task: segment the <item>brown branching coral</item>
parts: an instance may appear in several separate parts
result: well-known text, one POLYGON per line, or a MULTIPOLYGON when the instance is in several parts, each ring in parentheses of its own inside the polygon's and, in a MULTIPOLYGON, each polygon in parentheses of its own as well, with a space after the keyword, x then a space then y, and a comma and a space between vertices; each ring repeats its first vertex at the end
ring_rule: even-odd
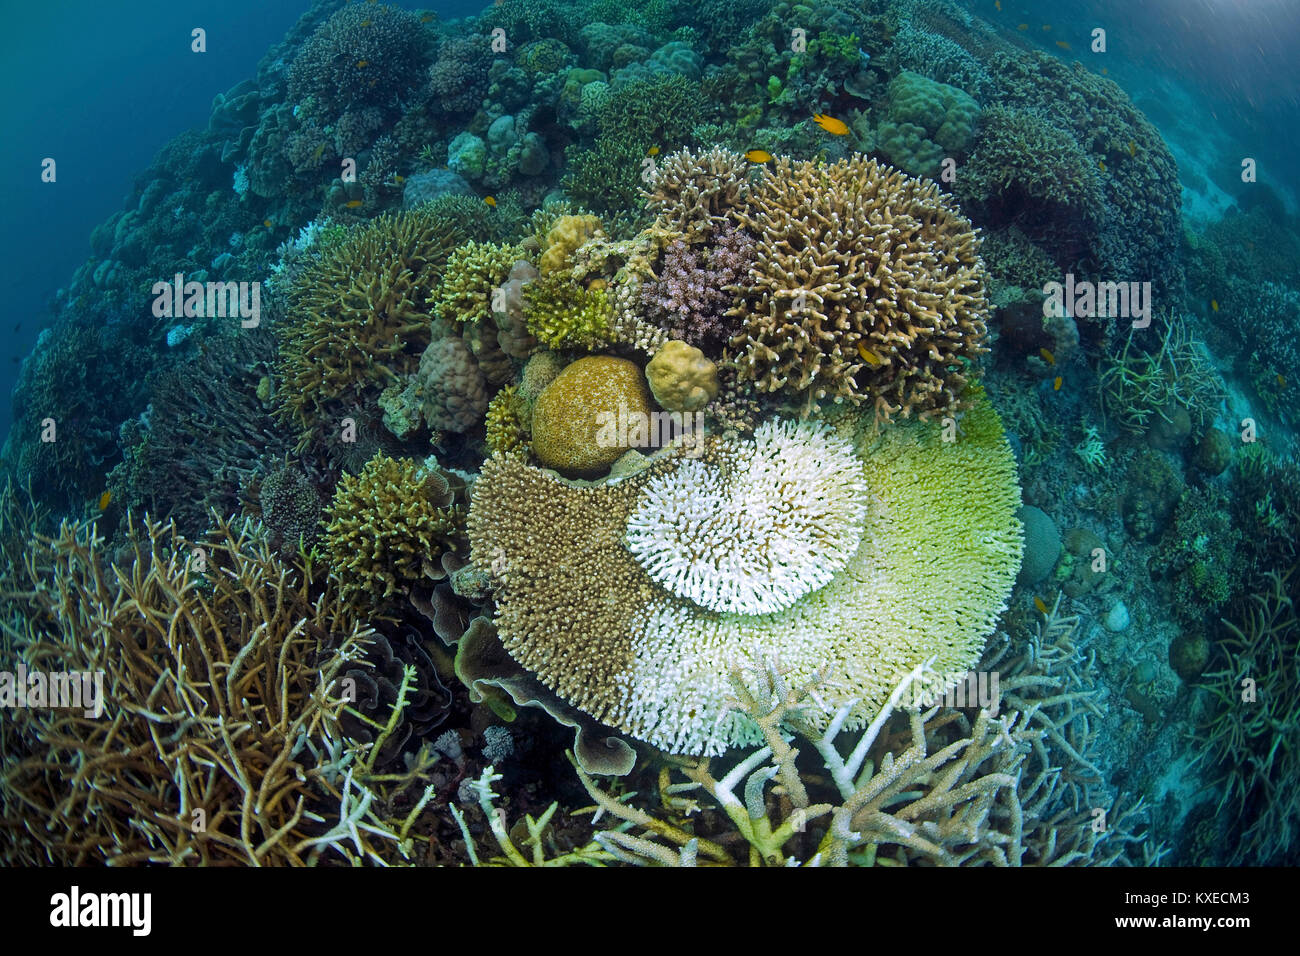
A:
POLYGON ((647 200, 648 210, 657 215, 661 227, 683 234, 688 242, 700 242, 734 218, 735 212, 744 205, 750 191, 749 172, 751 165, 743 155, 719 147, 696 153, 686 148, 665 157, 655 170, 647 200))
POLYGON ((312 433, 347 401, 370 392, 376 393, 415 371, 430 340, 429 305, 449 256, 463 237, 449 221, 428 211, 416 210, 379 218, 355 230, 304 271, 291 289, 289 311, 282 329, 277 394, 280 417, 304 432, 297 447, 300 451, 310 443, 312 433))
POLYGON ((326 512, 326 527, 320 546, 340 581, 341 593, 348 597, 365 596, 382 600, 425 579, 439 580, 444 576, 437 560, 444 551, 454 551, 462 538, 463 509, 454 504, 459 480, 408 459, 398 460, 377 454, 358 475, 344 475, 326 512))
POLYGON ((54 537, 33 536, 23 563, 0 582, 18 615, 3 622, 4 637, 29 673, 97 675, 102 715, 81 706, 19 708, 0 727, 5 761, 0 780, 0 823, 6 864, 304 865, 319 862, 392 862, 408 854, 409 831, 427 797, 403 821, 385 821, 378 792, 369 788, 370 756, 340 733, 339 719, 347 703, 337 678, 359 655, 370 633, 350 603, 331 590, 315 597, 307 571, 280 563, 253 522, 235 526, 215 518, 215 530, 202 543, 186 540, 170 525, 127 523, 125 546, 112 561, 94 526, 63 525, 54 537))
POLYGON ((987 299, 976 233, 934 184, 912 178, 859 156, 832 165, 781 158, 767 167, 738 218, 757 238, 757 262, 740 288, 731 314, 744 328, 731 342, 741 379, 753 380, 760 390, 872 403, 878 418, 916 415, 924 419, 959 407, 968 363, 984 351, 987 299))

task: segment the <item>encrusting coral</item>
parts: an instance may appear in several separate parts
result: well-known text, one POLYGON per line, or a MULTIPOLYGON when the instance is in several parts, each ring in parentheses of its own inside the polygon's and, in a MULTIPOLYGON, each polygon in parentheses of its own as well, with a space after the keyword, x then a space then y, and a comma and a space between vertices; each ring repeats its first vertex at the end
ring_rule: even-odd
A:
POLYGON ((369 461, 359 475, 343 475, 327 508, 320 548, 340 582, 341 593, 346 597, 367 595, 379 601, 426 579, 437 580, 443 575, 435 563, 444 551, 455 551, 462 537, 463 511, 456 503, 456 485, 440 470, 405 459, 398 460, 379 455, 369 461))
MULTIPOLYGON (((938 424, 901 423, 875 433, 869 416, 846 416, 835 431, 854 446, 868 509, 860 543, 830 581, 771 614, 717 613, 661 588, 622 541, 652 484, 680 479, 686 495, 696 472, 708 475, 709 450, 699 462, 670 456, 613 485, 574 488, 518 461, 493 458, 476 484, 469 522, 472 560, 498 580, 496 623, 507 651, 563 698, 607 724, 671 752, 718 753, 728 745, 754 739, 753 727, 724 712, 726 676, 734 666, 776 655, 798 681, 833 665, 843 699, 855 698, 848 726, 858 726, 883 703, 899 676, 933 654, 944 673, 974 664, 1009 592, 1020 562, 1019 494, 1011 451, 995 414, 982 399, 961 417, 957 441, 944 441, 938 424)), ((782 489, 813 480, 816 472, 799 456, 785 469, 777 457, 773 479, 782 489)), ((714 546, 728 537, 723 531, 697 543, 686 526, 683 548, 714 546)), ((708 439, 716 454, 744 456, 744 448, 708 439)), ((743 522, 739 515, 716 513, 714 519, 743 522)))

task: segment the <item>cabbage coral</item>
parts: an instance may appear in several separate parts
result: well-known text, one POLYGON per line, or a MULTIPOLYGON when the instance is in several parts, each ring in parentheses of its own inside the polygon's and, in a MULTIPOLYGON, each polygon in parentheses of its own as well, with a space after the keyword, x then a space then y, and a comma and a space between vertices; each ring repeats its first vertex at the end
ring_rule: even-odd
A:
POLYGON ((487 463, 475 489, 469 524, 473 561, 498 581, 496 624, 507 652, 566 700, 605 723, 670 752, 713 753, 755 738, 753 725, 727 709, 730 673, 776 657, 794 683, 832 672, 837 686, 830 707, 851 701, 846 726, 859 726, 877 712, 902 675, 929 658, 942 675, 964 670, 976 663, 1018 571, 1022 547, 1014 460, 996 415, 982 399, 962 417, 956 441, 945 441, 939 426, 915 421, 875 431, 870 415, 846 415, 830 433, 804 426, 769 426, 770 479, 803 511, 778 534, 764 532, 736 507, 726 514, 717 500, 697 526, 688 497, 693 490, 706 502, 727 484, 727 471, 712 463, 752 457, 755 447, 712 438, 701 463, 669 457, 616 484, 577 488, 520 462, 497 457, 487 463), (836 569, 820 587, 814 548, 807 547, 798 580, 778 569, 783 590, 773 595, 733 559, 737 551, 757 552, 762 534, 789 558, 797 557, 800 536, 831 535, 826 557, 836 569), (661 490, 679 483, 684 520, 655 527, 662 540, 678 535, 696 563, 687 574, 660 572, 644 544, 661 490), (815 495, 801 500, 794 482, 823 481, 808 470, 816 453, 806 446, 783 461, 779 448, 823 442, 831 467, 822 489, 849 510, 814 530, 815 495), (845 540, 855 527, 855 507, 866 510, 855 549, 845 540), (715 610, 690 595, 716 606, 752 608, 766 613, 715 610), (723 582, 727 573, 742 575, 738 582, 723 582))

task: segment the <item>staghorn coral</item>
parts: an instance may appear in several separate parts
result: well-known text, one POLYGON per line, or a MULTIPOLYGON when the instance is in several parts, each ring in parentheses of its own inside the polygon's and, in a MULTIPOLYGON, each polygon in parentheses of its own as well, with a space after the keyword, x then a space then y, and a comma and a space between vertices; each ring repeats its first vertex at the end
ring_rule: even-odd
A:
POLYGON ((959 407, 969 362, 984 351, 986 296, 976 234, 933 184, 919 181, 859 156, 831 165, 780 158, 766 167, 739 219, 757 238, 757 258, 729 313, 743 328, 731 341, 741 380, 752 380, 762 392, 782 391, 873 405, 877 417, 930 417, 959 407))
POLYGON ((427 208, 381 217, 353 231, 304 270, 291 289, 289 311, 279 333, 281 349, 277 367, 277 415, 300 430, 299 450, 308 446, 314 431, 325 426, 345 402, 372 391, 377 392, 415 370, 429 341, 428 303, 451 252, 462 238, 454 226, 427 208))
POLYGON ((1180 412, 1187 415, 1198 433, 1204 430, 1217 416, 1226 394, 1224 385, 1203 344, 1190 336, 1183 323, 1167 314, 1162 320, 1163 329, 1156 325, 1142 334, 1149 339, 1153 331, 1160 344, 1154 353, 1134 347, 1135 329, 1131 329, 1120 354, 1104 358, 1097 378, 1102 410, 1131 433, 1141 434, 1163 423, 1172 423, 1180 412))
POLYGON ((456 502, 455 484, 438 468, 376 455, 358 475, 343 475, 326 510, 320 548, 339 580, 341 594, 347 598, 367 595, 381 601, 426 579, 437 580, 443 575, 435 563, 443 552, 455 551, 460 543, 464 518, 463 510, 456 502))
POLYGON ((340 732, 339 720, 346 705, 336 681, 371 637, 354 606, 331 590, 316 596, 309 575, 276 559, 255 523, 232 525, 216 519, 212 536, 198 542, 181 538, 174 525, 128 524, 122 561, 112 562, 93 526, 64 525, 53 538, 32 538, 22 566, 4 577, 3 587, 23 617, 2 623, 6 638, 30 670, 101 674, 105 715, 92 718, 79 708, 21 708, 0 725, 5 758, 0 781, 0 815, 6 864, 312 865, 318 862, 391 863, 410 856, 412 825, 430 794, 403 820, 386 820, 384 784, 370 781, 368 755, 340 732))
MULTIPOLYGON (((1021 544, 1014 462, 996 415, 982 400, 963 416, 959 441, 943 442, 937 424, 901 423, 873 435, 870 416, 844 416, 836 432, 854 443, 869 494, 865 531, 849 562, 828 583, 781 611, 764 615, 718 614, 662 590, 621 542, 649 484, 678 470, 682 459, 670 456, 615 484, 574 488, 516 461, 490 459, 475 487, 469 525, 473 561, 498 580, 496 623, 507 651, 562 697, 599 720, 671 752, 716 753, 730 745, 754 739, 754 728, 725 713, 726 676, 733 667, 777 654, 797 682, 834 665, 844 699, 857 699, 849 725, 857 727, 881 705, 899 676, 933 653, 944 671, 974 664, 1019 567, 1021 544)), ((807 475, 794 469, 781 480, 801 480, 807 475)))

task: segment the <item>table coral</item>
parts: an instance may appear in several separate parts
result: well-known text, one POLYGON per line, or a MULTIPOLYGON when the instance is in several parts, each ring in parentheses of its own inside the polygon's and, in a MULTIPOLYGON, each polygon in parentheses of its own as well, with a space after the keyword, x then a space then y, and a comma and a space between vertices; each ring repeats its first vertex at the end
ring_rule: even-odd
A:
MULTIPOLYGON (((713 753, 754 737, 754 728, 726 711, 731 671, 776 656, 796 683, 831 668, 838 682, 834 706, 855 699, 846 726, 861 726, 883 703, 901 675, 933 655, 940 673, 963 670, 975 664, 1018 570, 1022 548, 1014 459, 997 417, 982 399, 963 416, 958 441, 944 442, 938 425, 910 421, 875 430, 870 414, 844 417, 836 432, 854 447, 867 508, 861 542, 829 582, 781 610, 763 614, 714 612, 661 588, 622 542, 652 483, 677 480, 689 485, 695 472, 710 474, 689 459, 666 459, 618 483, 578 489, 516 460, 491 459, 476 485, 469 523, 473 562, 491 570, 498 583, 496 623, 507 651, 565 699, 602 721, 670 752, 713 753)), ((776 465, 776 483, 796 494, 795 484, 811 479, 806 469, 776 465)), ((741 454, 741 446, 711 440, 717 455, 741 454)), ((714 553, 700 540, 700 561, 710 561, 714 553)))

